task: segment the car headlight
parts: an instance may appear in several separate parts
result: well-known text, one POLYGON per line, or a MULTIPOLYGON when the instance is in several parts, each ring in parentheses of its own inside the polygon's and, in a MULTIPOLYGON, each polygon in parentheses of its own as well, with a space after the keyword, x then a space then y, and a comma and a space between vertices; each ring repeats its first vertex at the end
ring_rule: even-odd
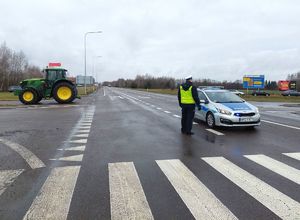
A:
POLYGON ((222 114, 229 115, 231 115, 233 113, 227 110, 217 108, 218 112, 222 114))
POLYGON ((255 110, 256 115, 257 114, 259 114, 259 111, 257 107, 255 110))

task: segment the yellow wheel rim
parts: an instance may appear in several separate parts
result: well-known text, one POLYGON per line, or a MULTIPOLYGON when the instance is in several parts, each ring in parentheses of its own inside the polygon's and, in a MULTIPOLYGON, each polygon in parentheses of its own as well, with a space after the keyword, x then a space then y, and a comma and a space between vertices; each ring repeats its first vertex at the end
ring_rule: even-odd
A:
POLYGON ((72 92, 70 88, 65 86, 60 87, 57 91, 57 95, 59 99, 64 100, 69 100, 67 99, 71 98, 72 94, 72 92))
POLYGON ((27 91, 23 93, 23 99, 27 102, 29 102, 33 100, 34 96, 34 95, 31 91, 27 91))

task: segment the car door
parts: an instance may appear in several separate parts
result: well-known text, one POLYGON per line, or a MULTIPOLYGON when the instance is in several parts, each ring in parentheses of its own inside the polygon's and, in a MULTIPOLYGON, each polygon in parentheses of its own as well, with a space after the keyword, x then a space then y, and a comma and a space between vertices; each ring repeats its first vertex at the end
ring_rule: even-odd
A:
MULTIPOLYGON (((208 108, 208 104, 202 103, 201 104, 201 110, 196 112, 199 114, 197 114, 201 120, 205 121, 206 119, 206 115, 208 108)), ((204 93, 201 91, 199 91, 198 94, 199 98, 201 102, 208 102, 208 100, 204 93)))

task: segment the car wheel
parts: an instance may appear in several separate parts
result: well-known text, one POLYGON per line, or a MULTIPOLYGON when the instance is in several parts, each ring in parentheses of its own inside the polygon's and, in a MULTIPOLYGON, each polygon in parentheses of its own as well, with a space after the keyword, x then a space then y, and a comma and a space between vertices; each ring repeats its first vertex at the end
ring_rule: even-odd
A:
POLYGON ((266 96, 271 96, 268 94, 266 94, 266 96))
POLYGON ((215 120, 214 115, 210 112, 209 112, 206 117, 206 121, 207 125, 211 128, 215 127, 215 120))
POLYGON ((257 94, 254 94, 254 96, 257 96, 257 94))

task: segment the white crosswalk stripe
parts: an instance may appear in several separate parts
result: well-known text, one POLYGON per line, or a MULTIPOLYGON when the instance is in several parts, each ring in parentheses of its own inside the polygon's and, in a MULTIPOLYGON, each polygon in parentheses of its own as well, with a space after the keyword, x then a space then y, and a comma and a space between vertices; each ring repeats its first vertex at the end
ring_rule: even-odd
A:
POLYGON ((53 168, 51 172, 36 198, 35 199, 23 219, 57 219, 62 220, 67 219, 69 208, 73 194, 78 175, 79 174, 80 166, 69 166, 67 167, 59 167, 53 168))
POLYGON ((298 184, 300 184, 300 170, 297 169, 287 165, 281 162, 264 155, 260 155, 262 154, 258 155, 243 155, 247 158, 253 161, 282 176, 298 184))
POLYGON ((296 152, 294 153, 282 153, 285 155, 294 159, 299 160, 300 160, 300 152, 296 152))
POLYGON ((157 163, 163 172, 167 177, 175 189, 191 212, 196 219, 237 219, 226 206, 223 205, 215 196, 180 160, 158 160, 157 163))
POLYGON ((250 195, 281 218, 284 219, 300 219, 300 203, 296 201, 264 182, 253 175, 242 169, 228 160, 223 157, 207 157, 202 159, 215 169, 250 195))
POLYGON ((120 219, 154 219, 152 215, 151 211, 144 193, 138 175, 132 162, 122 163, 111 163, 108 165, 109 173, 110 200, 111 206, 111 219, 115 220, 120 219))

